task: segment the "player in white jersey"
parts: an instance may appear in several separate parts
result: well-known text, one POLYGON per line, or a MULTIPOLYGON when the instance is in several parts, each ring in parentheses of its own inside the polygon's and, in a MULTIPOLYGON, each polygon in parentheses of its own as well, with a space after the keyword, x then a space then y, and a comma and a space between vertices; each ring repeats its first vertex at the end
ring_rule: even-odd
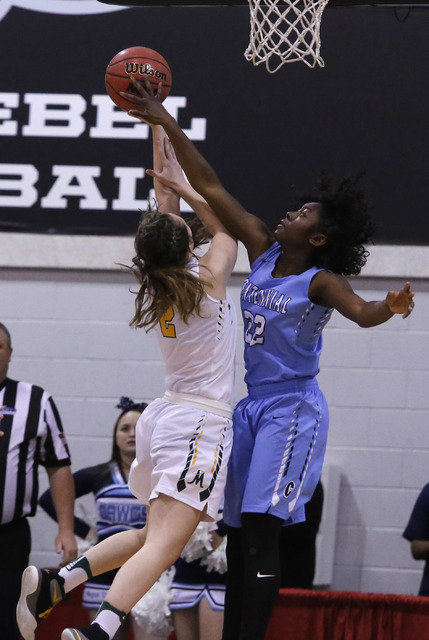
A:
MULTIPOLYGON (((230 327, 236 323, 234 307, 228 294, 222 301, 208 294, 201 301, 200 314, 193 317, 191 325, 186 323, 176 314, 172 318, 173 310, 155 328, 165 364, 165 375, 166 387, 169 392, 197 395, 217 402, 223 402, 227 411, 233 402, 234 372, 231 366, 231 353, 235 348, 236 337, 230 327), (171 339, 174 332, 178 339, 171 339)), ((198 276, 200 272, 199 261, 194 257, 189 265, 191 272, 198 276)))
POLYGON ((232 444, 232 410, 236 328, 235 312, 227 294, 226 285, 236 260, 237 243, 217 219, 208 205, 186 181, 169 142, 161 127, 154 127, 154 169, 175 184, 174 190, 155 180, 158 210, 144 213, 137 232, 132 269, 140 283, 132 325, 148 330, 155 328, 165 358, 167 388, 164 398, 153 401, 147 408, 136 427, 136 458, 130 474, 129 485, 135 495, 148 503, 147 523, 144 529, 121 532, 101 542, 55 574, 29 567, 24 574, 17 619, 24 640, 33 640, 38 624, 48 611, 72 589, 93 576, 121 566, 93 623, 89 626, 63 630, 62 640, 112 640, 125 616, 167 568, 174 564, 201 519, 216 519, 225 484, 227 464, 232 444), (198 260, 194 256, 194 237, 190 227, 180 216, 179 195, 188 202, 213 237, 209 250, 198 260))
MULTIPOLYGON (((187 503, 203 513, 202 517, 216 520, 226 478, 226 466, 232 443, 231 421, 234 383, 234 359, 236 336, 236 324, 235 309, 228 295, 218 300, 207 293, 201 301, 200 313, 186 323, 172 307, 155 329, 165 362, 166 372, 166 390, 163 398, 151 403, 137 425, 137 451, 130 475, 130 488, 135 495, 145 502, 163 494, 187 503)), ((200 271, 198 260, 194 258, 189 263, 190 270, 197 276, 200 271)))

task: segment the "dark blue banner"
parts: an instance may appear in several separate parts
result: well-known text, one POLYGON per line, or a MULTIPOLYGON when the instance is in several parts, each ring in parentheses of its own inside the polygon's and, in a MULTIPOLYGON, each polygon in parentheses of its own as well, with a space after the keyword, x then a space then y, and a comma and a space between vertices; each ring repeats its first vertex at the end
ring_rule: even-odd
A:
POLYGON ((226 186, 248 209, 266 220, 274 228, 294 202, 294 191, 308 191, 324 169, 336 179, 363 171, 378 228, 377 242, 429 245, 428 201, 429 97, 427 62, 429 58, 429 9, 396 9, 385 7, 327 7, 322 21, 322 53, 326 67, 310 69, 301 63, 286 64, 276 74, 269 74, 263 65, 254 68, 243 56, 249 40, 249 15, 247 6, 125 8, 89 0, 0 0, 0 230, 65 234, 132 235, 135 231, 139 214, 152 196, 152 180, 144 174, 152 164, 152 150, 148 127, 114 107, 104 88, 104 71, 110 59, 123 48, 140 45, 159 51, 169 61, 173 77, 172 90, 165 104, 216 169, 226 186))

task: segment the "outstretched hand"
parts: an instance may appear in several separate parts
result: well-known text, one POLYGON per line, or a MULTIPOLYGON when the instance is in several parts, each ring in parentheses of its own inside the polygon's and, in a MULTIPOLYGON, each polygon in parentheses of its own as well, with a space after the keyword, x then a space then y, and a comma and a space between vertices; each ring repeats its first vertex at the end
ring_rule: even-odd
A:
POLYGON ((128 111, 129 115, 137 118, 151 125, 159 124, 163 124, 168 116, 168 113, 162 104, 162 82, 159 83, 156 96, 154 93, 152 87, 148 78, 145 76, 142 83, 131 74, 130 78, 137 92, 135 93, 120 92, 120 95, 127 100, 136 104, 136 109, 132 109, 128 111))
POLYGON ((177 192, 187 184, 183 171, 176 157, 173 146, 168 138, 164 137, 160 144, 160 151, 158 156, 161 161, 162 165, 160 170, 150 169, 146 170, 147 175, 159 180, 163 185, 172 189, 177 192))
POLYGON ((413 299, 415 294, 411 290, 411 285, 408 281, 401 290, 395 291, 390 291, 385 298, 391 312, 397 314, 402 314, 402 318, 408 317, 414 309, 415 304, 413 299))

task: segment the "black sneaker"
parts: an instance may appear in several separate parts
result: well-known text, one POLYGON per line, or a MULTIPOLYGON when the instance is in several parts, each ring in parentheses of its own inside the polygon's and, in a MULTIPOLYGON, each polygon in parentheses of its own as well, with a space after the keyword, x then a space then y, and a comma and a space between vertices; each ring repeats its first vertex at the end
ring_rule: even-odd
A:
POLYGON ((92 623, 91 625, 74 628, 68 628, 63 631, 61 636, 61 640, 110 640, 108 634, 96 623, 92 623))
POLYGON ((36 631, 40 623, 50 612, 55 605, 62 601, 66 597, 63 585, 63 581, 56 572, 45 570, 40 570, 34 566, 30 566, 25 569, 22 576, 21 593, 17 607, 17 621, 20 632, 24 640, 34 640, 36 631))

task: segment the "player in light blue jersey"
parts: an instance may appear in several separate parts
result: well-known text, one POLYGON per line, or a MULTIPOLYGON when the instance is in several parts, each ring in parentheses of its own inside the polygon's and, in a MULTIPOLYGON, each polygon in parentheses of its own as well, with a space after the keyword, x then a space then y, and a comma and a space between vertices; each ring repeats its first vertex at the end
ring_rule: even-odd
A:
MULTIPOLYGON (((286 212, 273 234, 262 220, 249 213, 227 192, 212 169, 150 89, 136 83, 140 94, 132 99, 140 110, 130 112, 151 124, 161 124, 167 133, 190 183, 205 198, 228 231, 245 244, 252 270, 242 289, 241 302, 244 325, 245 359, 248 396, 238 403, 234 412, 234 442, 228 469, 224 517, 228 526, 228 579, 223 640, 263 640, 280 584, 278 541, 281 526, 304 520, 304 505, 310 498, 320 477, 328 432, 328 412, 325 399, 316 380, 322 343, 321 333, 334 308, 361 327, 371 327, 387 321, 395 314, 410 315, 414 304, 409 282, 399 291, 389 292, 384 300, 367 302, 354 292, 345 276, 359 274, 368 256, 365 246, 374 231, 364 196, 356 179, 344 179, 337 188, 323 178, 317 191, 295 211, 286 212)), ((162 179, 162 174, 151 172, 156 177, 162 179)))

